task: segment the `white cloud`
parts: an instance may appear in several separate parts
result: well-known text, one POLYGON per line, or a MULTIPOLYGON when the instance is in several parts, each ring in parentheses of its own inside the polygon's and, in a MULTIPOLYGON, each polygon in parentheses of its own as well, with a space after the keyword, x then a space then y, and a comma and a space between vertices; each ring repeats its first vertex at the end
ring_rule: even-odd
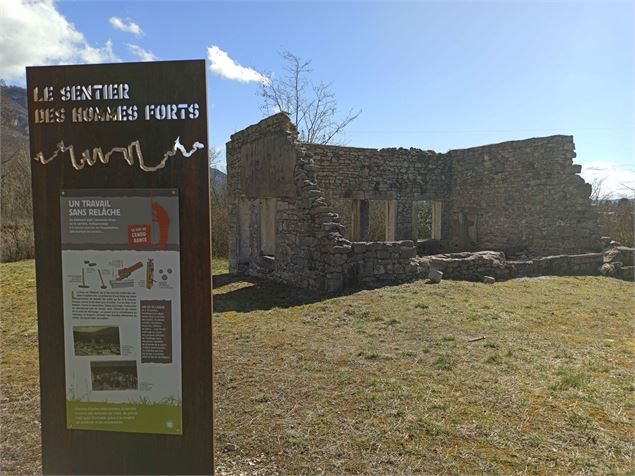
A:
POLYGON ((133 22, 130 18, 123 19, 118 17, 109 17, 109 21, 113 28, 122 31, 126 32, 131 33, 137 37, 144 36, 144 32, 137 23, 133 22))
POLYGON ((111 40, 108 40, 105 45, 101 48, 97 48, 89 47, 83 50, 81 57, 82 61, 88 63, 116 62, 120 61, 120 58, 114 53, 111 40))
POLYGON ((132 44, 127 44, 128 48, 130 52, 134 55, 139 58, 140 61, 156 61, 158 58, 152 51, 146 50, 138 45, 132 44))
POLYGON ((580 174, 585 181, 589 183, 596 181, 602 181, 601 188, 602 192, 608 194, 613 198, 628 197, 632 197, 633 193, 632 189, 635 188, 635 171, 622 169, 612 163, 601 161, 595 161, 582 165, 582 170, 580 174))
POLYGON ((87 42, 83 34, 58 11, 53 0, 0 0, 0 72, 0 78, 7 80, 22 80, 25 76, 25 66, 71 63, 95 63, 120 61, 112 48, 112 44, 109 40, 103 47, 94 47, 87 42))
POLYGON ((208 58, 211 63, 210 68, 212 73, 224 78, 241 82, 255 82, 264 83, 268 82, 268 78, 254 69, 242 66, 229 57, 228 53, 222 50, 217 45, 212 45, 208 50, 208 58))

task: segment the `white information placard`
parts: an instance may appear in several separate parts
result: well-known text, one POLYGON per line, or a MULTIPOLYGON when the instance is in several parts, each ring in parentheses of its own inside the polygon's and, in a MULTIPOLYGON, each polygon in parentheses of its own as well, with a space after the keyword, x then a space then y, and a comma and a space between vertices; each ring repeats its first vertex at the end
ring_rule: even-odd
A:
POLYGON ((92 189, 88 190, 63 190, 60 195, 64 318, 67 428, 74 429, 171 434, 182 434, 181 347, 179 219, 178 191, 174 189, 92 189))

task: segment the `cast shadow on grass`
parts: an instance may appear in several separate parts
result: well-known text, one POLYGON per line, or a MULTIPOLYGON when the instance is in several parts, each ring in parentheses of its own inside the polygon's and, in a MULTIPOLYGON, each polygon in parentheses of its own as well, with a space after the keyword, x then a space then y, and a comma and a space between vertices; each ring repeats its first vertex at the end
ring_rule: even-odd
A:
MULTIPOLYGON (((362 291, 399 286, 404 282, 399 282, 349 287, 337 293, 319 293, 288 285, 275 283, 268 280, 245 275, 234 275, 227 273, 213 275, 213 287, 215 291, 213 299, 214 312, 248 312, 260 310, 269 310, 275 308, 286 308, 324 301, 339 296, 350 295, 362 291), (231 287, 227 290, 222 288, 231 287)), ((419 280, 425 284, 429 284, 429 280, 419 280)))
POLYGON ((275 308, 285 308, 308 304, 328 299, 328 295, 315 293, 287 285, 274 283, 264 279, 241 275, 233 275, 227 273, 213 275, 213 289, 220 292, 214 294, 213 305, 215 312, 249 312, 259 310, 269 310, 275 308), (223 288, 236 285, 236 289, 224 290, 223 288))

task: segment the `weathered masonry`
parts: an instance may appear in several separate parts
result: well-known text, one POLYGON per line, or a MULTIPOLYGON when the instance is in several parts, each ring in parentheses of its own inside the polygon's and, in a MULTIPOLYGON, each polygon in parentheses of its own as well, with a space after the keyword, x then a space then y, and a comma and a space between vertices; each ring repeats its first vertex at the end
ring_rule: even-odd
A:
POLYGON ((297 131, 286 114, 280 112, 233 135, 227 145, 228 183, 230 197, 229 264, 231 273, 243 272, 318 291, 338 291, 350 286, 417 278, 432 266, 428 255, 486 250, 499 252, 500 257, 522 251, 534 255, 574 254, 599 251, 600 241, 597 220, 589 199, 591 188, 579 175, 580 167, 571 161, 575 156, 572 136, 555 136, 508 142, 444 153, 404 148, 372 149, 308 144, 297 141, 297 131), (421 226, 421 212, 427 210, 426 226, 421 226))

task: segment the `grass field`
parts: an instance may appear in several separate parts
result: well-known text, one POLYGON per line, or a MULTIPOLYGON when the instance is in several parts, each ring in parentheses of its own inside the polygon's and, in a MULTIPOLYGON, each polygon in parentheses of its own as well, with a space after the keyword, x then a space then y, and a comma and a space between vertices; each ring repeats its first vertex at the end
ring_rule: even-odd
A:
MULTIPOLYGON (((600 277, 551 277, 513 280, 492 285, 447 281, 435 286, 418 282, 327 299, 260 281, 229 276, 224 261, 215 262, 214 323, 216 462, 220 474, 314 474, 318 473, 427 474, 634 474, 635 384, 634 284, 600 277)), ((39 407, 33 261, 1 265, 2 397, 1 474, 39 472, 39 407)))

